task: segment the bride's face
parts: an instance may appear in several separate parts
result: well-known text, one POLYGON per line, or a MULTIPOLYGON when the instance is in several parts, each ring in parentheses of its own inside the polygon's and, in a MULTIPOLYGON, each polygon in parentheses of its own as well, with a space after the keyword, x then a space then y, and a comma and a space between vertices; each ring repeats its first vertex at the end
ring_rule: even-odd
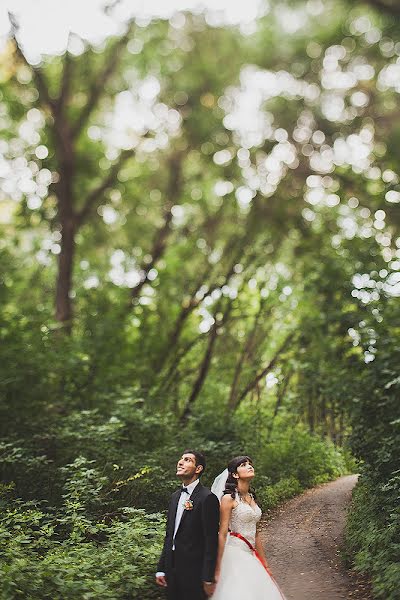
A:
POLYGON ((246 461, 240 464, 237 468, 237 474, 239 478, 239 479, 243 479, 248 480, 254 478, 255 474, 254 468, 251 462, 247 460, 246 461))

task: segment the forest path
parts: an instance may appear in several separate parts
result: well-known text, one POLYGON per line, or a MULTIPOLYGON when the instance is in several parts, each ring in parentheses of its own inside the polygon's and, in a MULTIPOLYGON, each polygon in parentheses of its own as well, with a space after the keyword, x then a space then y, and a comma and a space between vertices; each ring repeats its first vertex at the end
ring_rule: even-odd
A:
POLYGON ((267 557, 271 570, 288 600, 370 600, 371 596, 366 583, 347 571, 341 562, 340 553, 346 517, 346 512, 351 500, 351 492, 357 481, 357 475, 349 475, 307 491, 301 495, 283 504, 268 517, 263 519, 261 530, 265 545, 267 557))

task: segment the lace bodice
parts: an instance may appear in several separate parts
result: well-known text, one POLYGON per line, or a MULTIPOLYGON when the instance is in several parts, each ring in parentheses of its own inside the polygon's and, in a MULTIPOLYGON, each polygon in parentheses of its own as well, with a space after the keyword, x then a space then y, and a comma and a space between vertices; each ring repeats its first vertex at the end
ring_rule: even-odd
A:
MULTIPOLYGON (((257 506, 253 508, 246 502, 241 500, 238 494, 236 496, 237 506, 232 509, 231 517, 229 525, 230 532, 231 531, 239 533, 243 536, 254 546, 255 544, 256 528, 257 524, 261 517, 262 512, 260 508, 257 506)), ((242 547, 248 548, 242 540, 229 536, 227 541, 231 544, 238 544, 242 547)))

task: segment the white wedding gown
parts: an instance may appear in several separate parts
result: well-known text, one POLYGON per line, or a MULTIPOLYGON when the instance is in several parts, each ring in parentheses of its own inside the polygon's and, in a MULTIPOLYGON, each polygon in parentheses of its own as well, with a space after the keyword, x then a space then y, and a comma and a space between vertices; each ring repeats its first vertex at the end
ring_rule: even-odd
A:
MULTIPOLYGON (((232 536, 228 533, 227 540, 222 559, 220 577, 211 600, 285 600, 283 595, 258 558, 242 539, 232 536)), ((261 517, 261 509, 257 506, 253 509, 248 503, 239 500, 238 494, 236 498, 238 505, 233 509, 229 526, 230 531, 239 533, 250 542, 255 547, 256 526, 261 517)))

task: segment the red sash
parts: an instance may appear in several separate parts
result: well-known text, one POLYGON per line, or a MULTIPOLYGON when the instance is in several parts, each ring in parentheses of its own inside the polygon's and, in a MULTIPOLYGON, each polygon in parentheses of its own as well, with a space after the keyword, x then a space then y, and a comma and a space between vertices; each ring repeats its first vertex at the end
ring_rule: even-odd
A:
POLYGON ((256 549, 251 543, 251 542, 244 537, 244 536, 237 532, 229 532, 231 536, 235 537, 243 541, 249 548, 252 552, 255 557, 257 558, 264 568, 276 586, 283 599, 285 600, 283 595, 269 568, 265 565, 260 555, 256 549))

